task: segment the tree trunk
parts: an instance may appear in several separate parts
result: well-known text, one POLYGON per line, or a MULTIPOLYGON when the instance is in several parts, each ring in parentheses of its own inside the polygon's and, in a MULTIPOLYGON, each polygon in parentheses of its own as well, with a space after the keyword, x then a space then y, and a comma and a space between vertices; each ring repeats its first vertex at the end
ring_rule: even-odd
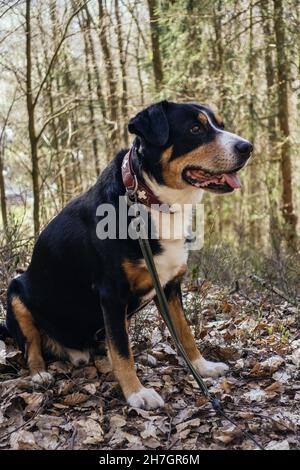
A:
POLYGON ((274 93, 275 83, 275 71, 273 57, 272 53, 274 41, 274 34, 271 29, 270 20, 270 7, 269 0, 260 2, 260 8, 262 19, 262 23, 264 38, 264 46, 265 72, 267 88, 267 100, 268 106, 267 110, 268 118, 268 159, 266 171, 266 177, 267 191, 270 209, 270 238, 273 250, 279 255, 281 238, 278 211, 277 191, 278 189, 278 175, 279 171, 278 164, 277 136, 276 125, 276 110, 274 93))
POLYGON ((296 232, 297 218, 294 213, 293 204, 292 176, 290 150, 289 110, 288 95, 288 74, 289 66, 286 55, 285 24, 283 14, 283 4, 282 0, 273 0, 274 4, 274 25, 277 55, 278 101, 278 119, 282 142, 281 143, 281 164, 282 186, 282 212, 285 223, 285 237, 287 245, 291 249, 296 249, 296 232))
MULTIPOLYGON (((255 90, 254 83, 255 65, 254 42, 253 15, 253 0, 250 0, 249 11, 249 58, 248 62, 249 66, 248 72, 249 88, 248 110, 249 114, 249 139, 253 144, 255 143, 256 131, 255 104, 255 90)), ((257 207, 256 200, 256 196, 260 191, 260 185, 257 179, 257 162, 253 159, 249 163, 250 168, 249 181, 249 197, 250 195, 249 204, 249 239, 251 247, 256 247, 257 240, 261 239, 261 235, 259 232, 259 227, 256 221, 257 207)))
MULTIPOLYGON (((58 121, 58 126, 55 119, 51 120, 51 127, 53 139, 55 158, 57 165, 57 187, 60 200, 60 206, 63 207, 65 203, 65 184, 63 175, 62 160, 62 149, 60 148, 59 131, 59 118, 58 121)), ((56 69, 54 74, 50 74, 49 81, 49 85, 47 89, 48 96, 51 114, 54 115, 54 107, 53 84, 54 82, 56 85, 56 91, 58 96, 61 96, 60 89, 59 80, 57 75, 58 71, 56 69), (55 74, 55 80, 53 79, 55 74)), ((50 5, 50 15, 52 26, 52 38, 53 44, 57 45, 57 33, 58 29, 57 12, 57 7, 56 0, 51 0, 50 5)), ((47 53, 45 48, 45 58, 47 53)), ((47 60, 47 65, 48 67, 49 60, 47 60)), ((45 35, 42 33, 41 38, 45 35)))
POLYGON ((33 195, 33 209, 34 231, 34 236, 37 237, 40 230, 40 199, 39 176, 38 151, 37 144, 37 140, 35 128, 35 110, 32 93, 32 60, 31 37, 31 0, 26 0, 25 28, 26 36, 26 98, 28 118, 28 128, 31 153, 31 171, 33 195))
POLYGON ((140 93, 140 106, 143 107, 145 102, 144 95, 144 86, 142 76, 142 70, 140 54, 140 35, 138 32, 138 37, 136 42, 135 53, 135 59, 136 63, 137 75, 139 85, 140 93))
POLYGON ((106 74, 109 92, 108 100, 109 109, 110 113, 109 118, 110 137, 111 145, 111 152, 109 152, 108 159, 117 151, 118 147, 118 108, 117 85, 117 81, 116 81, 112 58, 107 36, 107 22, 106 13, 103 6, 103 0, 98 0, 99 14, 99 35, 100 43, 104 58, 106 74))
MULTIPOLYGON (((56 119, 53 119, 49 125, 50 132, 51 156, 51 161, 56 162, 57 168, 53 168, 56 174, 57 190, 59 198, 59 207, 62 208, 65 202, 64 197, 64 182, 63 178, 61 156, 62 152, 60 148, 59 137, 59 131, 56 119)), ((55 97, 60 94, 57 72, 48 77, 45 89, 49 104, 50 114, 54 116, 55 108, 55 97)), ((43 8, 42 5, 38 12, 38 23, 43 50, 45 67, 49 67, 49 45, 44 33, 43 18, 43 8)), ((58 29, 56 0, 50 0, 49 4, 49 8, 52 30, 52 41, 55 46, 57 42, 57 29, 58 29)), ((42 81, 43 77, 41 68, 37 67, 40 82, 42 81)), ((37 56, 36 58, 36 63, 38 64, 37 56)))
POLYGON ((4 123, 0 133, 0 199, 1 211, 3 226, 5 236, 7 243, 9 240, 9 231, 7 209, 6 192, 5 183, 4 172, 3 174, 4 168, 4 161, 6 142, 6 129, 9 119, 10 114, 12 110, 15 101, 16 91, 10 105, 4 121, 4 123))
POLYGON ((93 79, 91 71, 90 55, 91 55, 89 44, 86 32, 88 28, 88 25, 83 16, 83 20, 81 23, 81 27, 83 34, 84 44, 85 62, 87 83, 88 93, 88 99, 89 119, 92 137, 92 145, 94 161, 96 177, 100 172, 100 161, 98 151, 98 147, 96 131, 95 116, 93 98, 93 79))
POLYGON ((152 49, 152 62, 156 92, 160 92, 163 80, 163 73, 161 55, 159 39, 158 19, 159 19, 157 12, 157 0, 147 0, 148 4, 150 23, 150 29, 152 49))
MULTIPOLYGON (((226 114, 226 97, 227 93, 225 85, 224 68, 224 53, 223 36, 222 13, 222 1, 218 0, 213 7, 213 24, 215 36, 216 53, 215 68, 216 73, 217 71, 218 87, 218 110, 223 118, 226 114)), ((224 198, 216 198, 217 213, 216 218, 216 225, 215 229, 222 237, 224 226, 224 205, 224 198)))
POLYGON ((8 241, 8 227, 7 206, 6 202, 5 181, 3 172, 4 166, 4 150, 5 146, 4 141, 4 134, 3 136, 3 143, 1 138, 0 140, 0 191, 1 207, 1 211, 3 226, 5 236, 7 241, 8 241))
POLYGON ((89 50, 91 55, 91 59, 94 76, 96 83, 96 93, 103 119, 103 123, 101 127, 102 131, 104 135, 104 140, 105 148, 108 149, 110 140, 107 136, 109 130, 107 124, 107 114, 106 103, 103 92, 101 82, 99 68, 97 62, 95 50, 95 46, 91 32, 91 15, 88 8, 87 3, 85 6, 87 26, 87 30, 86 32, 89 45, 89 50))
POLYGON ((122 84, 121 107, 123 123, 122 127, 124 132, 122 132, 123 136, 124 143, 127 148, 128 144, 128 132, 127 128, 128 114, 128 96, 127 85, 126 64, 126 60, 123 42, 122 26, 119 8, 119 0, 115 0, 115 11, 117 26, 117 38, 119 53, 119 59, 121 74, 122 84))
POLYGON ((217 59, 215 64, 218 77, 219 101, 218 99, 219 108, 221 115, 226 112, 226 108, 227 94, 225 86, 224 67, 224 53, 223 36, 222 13, 222 2, 223 1, 219 0, 213 8, 213 23, 215 36, 215 40, 217 59))
MULTIPOLYGON (((65 197, 69 200, 73 195, 81 192, 83 188, 82 173, 81 164, 78 155, 79 155, 78 148, 79 150, 78 134, 79 126, 77 113, 75 108, 68 117, 68 123, 69 133, 67 147, 67 159, 65 167, 65 184, 64 182, 65 190, 65 197)), ((77 82, 72 76, 71 72, 70 55, 64 50, 63 60, 64 64, 64 77, 65 87, 68 92, 74 96, 79 96, 79 88, 77 82)))

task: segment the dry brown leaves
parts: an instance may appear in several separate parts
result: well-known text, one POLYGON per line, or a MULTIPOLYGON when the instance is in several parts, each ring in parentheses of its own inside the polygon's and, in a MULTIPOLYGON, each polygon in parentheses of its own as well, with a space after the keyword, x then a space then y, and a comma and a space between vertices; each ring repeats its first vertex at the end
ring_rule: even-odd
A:
POLYGON ((48 366, 55 377, 55 384, 47 388, 34 389, 27 375, 26 364, 11 340, 0 344, 0 449, 7 449, 242 449, 254 449, 256 445, 243 434, 243 429, 251 433, 266 449, 275 450, 299 448, 300 406, 300 384, 299 377, 300 357, 299 312, 285 303, 274 303, 257 295, 254 303, 237 294, 230 295, 208 284, 202 284, 205 294, 199 307, 200 292, 196 289, 184 293, 186 310, 191 312, 197 336, 201 338, 200 347, 208 359, 226 361, 230 366, 230 373, 225 377, 217 379, 206 379, 209 390, 222 400, 227 414, 237 422, 238 428, 216 415, 207 401, 201 394, 196 383, 186 370, 182 359, 178 357, 168 333, 158 319, 153 306, 133 320, 132 329, 138 373, 145 385, 156 389, 164 398, 166 405, 163 410, 149 411, 130 408, 126 405, 106 359, 98 356, 89 366, 76 370, 70 364, 58 361, 48 366))

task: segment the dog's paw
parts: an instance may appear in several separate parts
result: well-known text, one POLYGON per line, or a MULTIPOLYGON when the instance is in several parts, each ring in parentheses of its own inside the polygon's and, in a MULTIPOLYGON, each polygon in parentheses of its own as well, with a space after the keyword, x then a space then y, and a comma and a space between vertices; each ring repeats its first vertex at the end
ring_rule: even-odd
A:
POLYGON ((52 375, 48 372, 44 371, 42 371, 35 374, 31 377, 32 383, 35 385, 42 386, 46 386, 52 383, 54 379, 52 375))
POLYGON ((140 391, 132 394, 127 398, 127 402, 129 406, 136 408, 140 408, 148 410, 159 408, 164 406, 164 401, 156 391, 152 388, 148 389, 143 386, 140 391))
POLYGON ((82 351, 68 348, 67 351, 68 356, 71 363, 76 367, 82 367, 88 364, 90 358, 90 354, 89 351, 82 351))
POLYGON ((220 376, 225 375, 229 368, 225 363, 219 362, 214 362, 208 361, 201 357, 202 358, 200 358, 193 362, 193 365, 203 378, 204 377, 216 377, 220 376))

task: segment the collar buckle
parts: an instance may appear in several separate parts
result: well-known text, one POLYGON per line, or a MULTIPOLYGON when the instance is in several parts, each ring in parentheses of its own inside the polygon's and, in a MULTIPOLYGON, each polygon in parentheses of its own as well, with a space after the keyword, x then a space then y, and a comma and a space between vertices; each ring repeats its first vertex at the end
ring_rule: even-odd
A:
MULTIPOLYGON (((166 207, 161 208, 162 203, 147 185, 145 182, 140 182, 133 169, 132 163, 132 159, 135 154, 135 148, 131 146, 131 148, 124 157, 122 164, 122 175, 123 183, 125 187, 125 196, 128 206, 138 202, 151 208, 154 204, 159 206, 158 210, 164 212, 169 212, 170 208, 166 211, 166 207)), ((168 205, 163 205, 166 206, 170 207, 168 205)))
POLYGON ((134 196, 136 194, 138 187, 138 181, 136 175, 137 174, 133 174, 132 176, 134 180, 134 184, 133 189, 129 187, 126 187, 126 194, 130 197, 134 196))

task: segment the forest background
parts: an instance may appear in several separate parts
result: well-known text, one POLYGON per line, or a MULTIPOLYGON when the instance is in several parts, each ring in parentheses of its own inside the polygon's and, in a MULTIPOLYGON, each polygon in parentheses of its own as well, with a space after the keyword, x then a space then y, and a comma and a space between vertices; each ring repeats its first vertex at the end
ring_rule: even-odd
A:
POLYGON ((299 257, 300 161, 299 157, 300 59, 300 2, 296 0, 59 0, 8 0, 0 2, 0 180, 1 212, 0 240, 1 269, 5 282, 16 268, 27 264, 35 238, 48 221, 71 199, 92 185, 105 166, 120 148, 130 145, 132 138, 127 131, 127 122, 136 112, 151 103, 163 99, 182 101, 195 100, 210 104, 223 118, 227 128, 252 140, 255 148, 254 157, 242 175, 243 189, 223 198, 205 194, 205 250, 199 254, 202 272, 209 263, 204 275, 214 276, 215 267, 231 281, 242 273, 265 273, 289 294, 299 287, 299 257))

